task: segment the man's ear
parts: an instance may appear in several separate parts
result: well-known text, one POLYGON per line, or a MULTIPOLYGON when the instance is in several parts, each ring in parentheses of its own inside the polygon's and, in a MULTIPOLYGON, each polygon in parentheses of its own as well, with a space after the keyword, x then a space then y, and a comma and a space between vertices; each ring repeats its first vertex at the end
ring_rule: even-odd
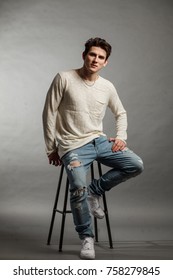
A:
POLYGON ((103 66, 105 67, 107 65, 108 61, 109 60, 106 60, 103 66))

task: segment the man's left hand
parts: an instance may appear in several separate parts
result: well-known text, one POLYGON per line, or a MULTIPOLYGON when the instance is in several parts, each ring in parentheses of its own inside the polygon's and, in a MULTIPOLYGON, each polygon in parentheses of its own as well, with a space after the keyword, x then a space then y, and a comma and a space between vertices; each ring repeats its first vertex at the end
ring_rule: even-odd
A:
POLYGON ((121 151, 126 147, 126 143, 120 139, 116 138, 109 138, 109 141, 112 142, 113 142, 112 149, 113 152, 121 151))

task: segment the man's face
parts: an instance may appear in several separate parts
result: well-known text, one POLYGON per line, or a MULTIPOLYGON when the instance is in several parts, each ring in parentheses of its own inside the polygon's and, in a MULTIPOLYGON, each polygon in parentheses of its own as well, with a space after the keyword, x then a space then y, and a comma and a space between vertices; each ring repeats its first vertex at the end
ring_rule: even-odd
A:
POLYGON ((91 47, 89 51, 85 57, 83 57, 84 61, 84 65, 87 71, 89 71, 91 73, 96 73, 100 70, 105 66, 106 66, 107 62, 106 57, 106 51, 103 49, 102 48, 93 46, 94 47, 91 47))

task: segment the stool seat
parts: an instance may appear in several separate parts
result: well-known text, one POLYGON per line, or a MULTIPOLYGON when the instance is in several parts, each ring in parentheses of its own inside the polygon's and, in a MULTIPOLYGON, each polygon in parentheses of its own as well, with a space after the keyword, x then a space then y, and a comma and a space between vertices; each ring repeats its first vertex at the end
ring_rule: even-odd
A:
MULTIPOLYGON (((59 246, 59 251, 61 252, 62 251, 64 232, 65 224, 66 214, 71 213, 72 213, 71 210, 68 210, 67 207, 69 188, 69 181, 67 176, 66 181, 66 185, 65 189, 64 200, 63 209, 59 210, 58 206, 58 202, 62 183, 62 179, 64 174, 64 165, 61 166, 61 167, 58 184, 53 208, 52 212, 52 216, 48 235, 47 244, 48 245, 50 245, 53 230, 55 219, 56 213, 60 213, 62 216, 60 233, 59 246)), ((105 213, 105 217, 109 242, 110 247, 112 250, 113 246, 111 231, 109 219, 107 203, 105 194, 102 195, 103 203, 103 209, 105 213)), ((95 241, 98 242, 98 228, 97 219, 98 218, 94 217, 95 241)), ((94 178, 94 163, 92 163, 90 167, 91 176, 91 180, 95 179, 94 178)), ((102 176, 102 172, 101 165, 98 161, 97 164, 98 170, 100 178, 102 176)))

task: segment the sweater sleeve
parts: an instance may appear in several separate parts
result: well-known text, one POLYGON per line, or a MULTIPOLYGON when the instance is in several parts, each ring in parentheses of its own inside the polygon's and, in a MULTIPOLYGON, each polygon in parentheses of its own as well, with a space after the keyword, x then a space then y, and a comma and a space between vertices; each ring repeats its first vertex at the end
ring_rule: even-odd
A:
POLYGON ((56 122, 57 112, 60 102, 62 98, 63 90, 62 80, 60 74, 57 74, 54 79, 48 91, 46 98, 42 116, 44 137, 46 146, 46 151, 47 155, 49 155, 53 152, 57 151, 57 146, 55 134, 55 130, 56 122))
POLYGON ((109 103, 108 105, 113 113, 115 117, 115 122, 116 138, 123 140, 125 143, 127 139, 127 115, 126 110, 125 110, 119 97, 116 90, 112 84, 112 88, 109 103))

